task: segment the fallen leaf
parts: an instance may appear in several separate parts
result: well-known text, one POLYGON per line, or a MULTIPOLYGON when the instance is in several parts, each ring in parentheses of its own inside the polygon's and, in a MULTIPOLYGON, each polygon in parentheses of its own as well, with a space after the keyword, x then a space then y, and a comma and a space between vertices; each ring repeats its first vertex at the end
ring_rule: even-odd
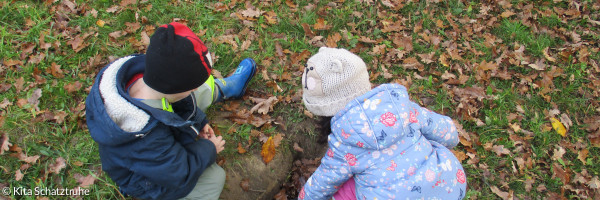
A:
POLYGON ((125 7, 129 5, 136 4, 137 0, 123 0, 120 2, 120 6, 125 7))
POLYGON ((96 179, 92 174, 90 174, 84 177, 84 176, 78 173, 76 173, 73 177, 80 183, 79 187, 86 188, 94 184, 94 183, 96 179))
POLYGON ((237 146, 238 153, 243 154, 247 152, 245 148, 243 148, 241 143, 239 141, 238 143, 238 148, 237 146))
POLYGON ((501 17, 506 18, 507 18, 515 14, 514 12, 510 11, 506 11, 502 13, 501 16, 501 17))
POLYGON ((546 59, 547 60, 551 62, 555 62, 556 60, 555 58, 551 57, 548 53, 549 47, 547 47, 543 50, 543 54, 546 59))
POLYGON ((593 189, 599 189, 600 187, 600 181, 598 176, 594 176, 588 183, 588 186, 593 189))
POLYGON ((253 102, 258 103, 253 107, 251 108, 250 113, 254 113, 256 110, 256 112, 264 115, 273 110, 273 107, 278 101, 277 97, 273 96, 267 99, 257 98, 250 97, 252 98, 250 98, 253 102))
POLYGON ((24 81, 24 77, 21 77, 15 81, 14 85, 17 93, 20 93, 23 89, 24 81))
POLYGON ((9 138, 7 134, 8 133, 2 133, 2 136, 0 138, 0 154, 1 156, 4 152, 9 150, 9 148, 13 145, 9 142, 9 138))
POLYGON ((34 91, 30 98, 27 99, 28 104, 32 105, 35 109, 37 111, 39 111, 40 110, 38 106, 39 102, 39 98, 41 98, 42 94, 42 90, 38 88, 39 89, 34 90, 34 91))
POLYGON ((553 163, 552 172, 553 170, 552 177, 556 177, 560 179, 563 183, 564 185, 568 185, 568 184, 570 181, 570 175, 568 171, 564 169, 563 169, 561 165, 557 163, 553 163))
POLYGON ((49 165, 49 171, 56 174, 59 174, 62 169, 66 167, 65 159, 61 157, 57 158, 56 157, 55 163, 49 165))
POLYGON ((96 25, 100 26, 98 27, 103 27, 106 23, 106 22, 100 19, 96 21, 96 25))
POLYGON ((556 146, 559 148, 555 149, 554 149, 553 153, 552 160, 555 160, 562 159, 563 155, 567 152, 566 151, 563 147, 559 146, 556 146))
POLYGON ((24 176, 19 168, 15 173, 15 180, 18 181, 22 180, 23 176, 24 176))
POLYGON ((588 163, 587 162, 586 160, 588 156, 589 150, 587 149, 583 149, 578 152, 578 159, 584 164, 588 163))
POLYGON ((249 179, 247 178, 243 179, 242 179, 240 183, 240 187, 246 192, 249 191, 249 187, 250 187, 249 183, 249 179))
POLYGON ((562 123, 557 119, 553 117, 550 119, 552 126, 556 132, 560 135, 564 137, 566 136, 566 129, 562 123))
POLYGON ((272 24, 277 24, 278 20, 277 15, 274 11, 269 11, 267 12, 263 15, 265 18, 267 22, 268 23, 274 25, 272 24))
POLYGON ((46 72, 48 72, 54 76, 54 77, 58 78, 62 78, 64 77, 64 73, 61 69, 61 65, 57 65, 54 61, 49 68, 47 68, 46 72))
POLYGON ((275 148, 276 148, 280 145, 282 140, 283 140, 283 134, 279 133, 278 133, 274 136, 273 137, 273 143, 275 148))
POLYGON ((265 12, 258 9, 255 10, 251 8, 247 8, 246 10, 241 11, 241 15, 247 17, 253 18, 257 18, 263 13, 265 12))
POLYGON ((7 98, 3 98, 5 99, 0 103, 0 109, 4 109, 9 106, 13 105, 12 102, 10 102, 7 98))
POLYGON ((526 192, 530 192, 532 188, 532 184, 535 183, 535 180, 530 178, 526 180, 525 183, 525 188, 526 192))
POLYGON ((82 84, 78 81, 68 84, 64 85, 64 89, 69 93, 72 93, 80 90, 82 86, 82 84))
POLYGON ((327 30, 331 28, 332 27, 331 25, 327 25, 327 22, 322 18, 318 18, 316 23, 313 26, 314 29, 319 30, 327 30))
POLYGON ((339 42, 342 38, 340 34, 336 32, 336 33, 333 34, 328 36, 327 39, 327 46, 329 47, 336 48, 337 46, 337 42, 339 42))
POLYGON ((273 198, 276 200, 287 200, 288 198, 287 199, 286 189, 284 188, 280 190, 273 198))
POLYGON ((293 146, 293 149, 296 151, 300 152, 304 152, 303 148, 302 148, 298 145, 299 144, 295 142, 293 146))
POLYGON ((505 145, 493 145, 491 149, 493 149, 491 150, 497 154, 497 156, 505 155, 509 155, 510 153, 510 151, 503 146, 505 145))
POLYGON ((495 186, 491 186, 490 188, 493 193, 497 195, 503 199, 507 200, 508 199, 512 199, 512 195, 511 193, 502 191, 495 186))
POLYGON ((263 161, 267 164, 273 159, 276 153, 275 147, 273 143, 273 137, 269 137, 267 141, 263 144, 261 154, 262 158, 263 156, 263 161))
POLYGON ((33 156, 28 156, 24 153, 22 152, 19 152, 11 154, 12 157, 17 157, 18 159, 27 163, 35 163, 40 157, 39 155, 33 156))

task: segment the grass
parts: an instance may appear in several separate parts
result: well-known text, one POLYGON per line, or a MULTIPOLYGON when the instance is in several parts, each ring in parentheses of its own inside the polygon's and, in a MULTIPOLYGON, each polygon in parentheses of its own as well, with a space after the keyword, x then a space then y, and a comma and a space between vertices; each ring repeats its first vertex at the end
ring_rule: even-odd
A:
MULTIPOLYGON (((403 7, 391 8, 377 1, 366 7, 359 1, 313 2, 300 0, 294 9, 284 2, 220 2, 228 9, 215 11, 216 2, 158 1, 139 2, 124 8, 109 0, 89 2, 76 1, 75 14, 62 2, 47 4, 41 1, 0 2, 0 84, 14 85, 0 94, 0 102, 5 99, 12 104, 0 109, 1 120, 0 133, 8 134, 12 143, 22 148, 28 156, 40 155, 38 161, 29 165, 6 153, 0 156, 0 185, 32 188, 36 186, 64 188, 73 188, 80 185, 75 175, 94 175, 97 179, 86 199, 121 199, 117 187, 101 169, 98 147, 89 135, 85 122, 83 103, 96 74, 111 59, 145 51, 145 45, 140 43, 142 31, 150 35, 155 27, 177 18, 188 24, 195 32, 206 31, 201 38, 218 59, 215 68, 224 75, 230 73, 242 59, 252 56, 270 77, 298 72, 306 59, 292 64, 293 57, 306 50, 314 54, 319 48, 309 42, 314 38, 305 34, 302 24, 308 24, 316 36, 323 36, 321 42, 326 43, 328 36, 338 33, 343 36, 336 46, 351 49, 363 58, 372 72, 381 72, 383 63, 394 78, 376 77, 371 82, 378 84, 410 79, 411 85, 407 87, 413 101, 427 103, 429 109, 446 114, 459 121, 472 138, 472 147, 461 144, 453 150, 473 153, 479 162, 468 164, 472 158, 463 161, 469 184, 468 199, 496 199, 500 197, 489 188, 494 185, 504 192, 512 191, 517 198, 550 198, 537 188, 568 198, 592 198, 592 192, 599 192, 584 184, 566 182, 573 187, 584 187, 586 194, 568 189, 563 181, 553 175, 555 164, 569 171, 571 178, 586 171, 588 179, 600 175, 600 150, 589 141, 584 119, 598 115, 594 80, 600 74, 589 60, 600 60, 597 43, 600 38, 597 27, 588 20, 598 21, 595 1, 581 1, 582 15, 589 17, 572 17, 557 13, 555 8, 568 10, 570 5, 562 2, 543 1, 539 10, 531 11, 532 21, 520 18, 525 1, 512 1, 509 7, 472 1, 404 2, 403 7), (531 64, 540 59, 545 60, 546 70, 539 71, 510 61, 511 55, 500 61, 498 70, 506 70, 512 77, 507 81, 493 75, 492 70, 480 72, 474 67, 483 61, 495 63, 500 54, 514 52, 516 44, 525 45, 525 55, 531 64), (573 122, 566 138, 551 130, 548 112, 554 108, 568 115, 573 122), (240 20, 235 14, 247 9, 247 5, 277 13, 278 22, 270 25, 264 14, 250 21, 240 20), (405 59, 434 52, 434 63, 424 64, 424 71, 404 68, 401 62, 405 59), (453 91, 470 87, 482 87, 488 97, 478 100, 460 101, 453 91), (372 54, 373 46, 384 45, 388 50, 397 49, 405 54, 391 62, 388 54, 372 54), (582 44, 590 54, 583 60, 569 37, 571 32, 581 35, 582 44), (469 77, 465 84, 448 85, 441 75, 446 72, 469 77), (412 37, 413 51, 407 51, 393 43, 397 34, 412 37), (37 88, 42 90, 38 111, 30 104, 19 105, 18 101, 28 100, 37 88), (65 158, 67 166, 58 174, 48 173, 49 166, 59 157, 65 158), (89 33, 80 52, 75 52, 69 42, 73 38, 89 33), (521 158, 531 158, 533 166, 514 173, 513 166, 521 158), (485 148, 486 144, 503 145, 512 153, 501 156, 485 148), (561 159, 552 159, 557 146, 580 144, 585 147, 568 148, 561 159), (128 29, 127 23, 140 23, 140 28, 114 39, 108 34, 128 29), (383 21, 402 22, 403 29, 389 31, 383 30, 383 21), (215 39, 225 35, 233 35, 238 49, 215 39), (312 27, 321 17, 331 29, 317 31, 312 27), (464 118, 457 107, 467 105, 473 108, 470 118, 464 118), (50 72, 53 63, 59 64, 64 77, 57 77, 50 72), (46 114, 57 115, 61 112, 68 113, 64 120, 48 119, 46 114), (448 48, 456 48, 463 60, 451 58, 448 48), (64 87, 75 82, 83 84, 79 90, 69 91, 64 87), (584 163, 578 157, 581 149, 589 149, 584 163), (563 72, 548 79, 553 65, 563 72), (33 64, 31 60, 42 53, 46 56, 41 62, 33 64), (434 36, 441 38, 437 47, 426 38, 434 36), (376 40, 375 45, 361 42, 361 36, 376 40), (20 60, 23 64, 5 66, 9 60, 20 60), (515 124, 530 133, 514 131, 511 125, 515 124), (505 10, 517 13, 508 17, 499 17, 505 10), (510 136, 531 137, 522 141, 513 141, 510 136), (247 39, 251 44, 245 51, 239 48, 247 39), (88 63, 95 55, 102 59, 96 64, 88 63), (50 47, 41 49, 40 35, 50 47), (551 62, 544 54, 545 49, 557 61, 551 62), (491 6, 488 17, 482 14, 485 6, 491 6), (25 175, 20 181, 16 177, 17 168, 25 175), (449 65, 441 64, 439 57, 446 56, 449 65), (24 80, 21 88, 15 86, 20 77, 24 80), (518 119, 509 120, 508 114, 518 114, 518 119), (97 26, 97 20, 105 20, 106 26, 97 26), (529 178, 535 180, 529 189, 526 182, 529 178), (283 56, 278 55, 278 45, 285 51, 283 56), (35 45, 31 51, 24 51, 29 44, 35 45), (448 19, 457 25, 459 30, 455 30, 448 19), (111 6, 117 6, 117 11, 109 12, 111 6), (490 34, 495 45, 488 44, 490 34), (545 85, 544 77, 554 85, 545 85), (490 22, 491 16, 497 16, 496 21, 490 22), (517 111, 520 105, 525 112, 517 111)), ((228 142, 222 156, 233 165, 238 156, 237 143, 241 144, 251 152, 261 151, 261 141, 251 136, 251 130, 260 131, 267 135, 286 133, 275 126, 254 127, 248 124, 239 125, 225 119, 211 118, 218 121, 216 126, 228 142)), ((283 92, 267 87, 260 71, 251 83, 249 93, 255 97, 281 96, 288 97, 300 90, 300 78, 293 74, 291 80, 276 80, 283 92)), ((280 116, 286 125, 308 121, 301 102, 279 102, 270 114, 273 120, 280 116)), ((218 104, 209 109, 209 115, 221 112, 226 104, 218 104)), ((282 149, 290 149, 294 141, 283 139, 282 149)), ((255 104, 243 100, 241 108, 249 109, 255 104)), ((315 137, 317 131, 310 131, 306 134, 315 137)), ((35 197, 16 197, 27 199, 35 197)))

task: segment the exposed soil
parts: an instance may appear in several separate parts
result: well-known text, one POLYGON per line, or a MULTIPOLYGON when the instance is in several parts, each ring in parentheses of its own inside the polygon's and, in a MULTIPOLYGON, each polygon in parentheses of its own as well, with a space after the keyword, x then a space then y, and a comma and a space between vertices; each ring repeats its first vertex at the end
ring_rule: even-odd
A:
POLYGON ((316 135, 317 129, 315 120, 305 120, 304 122, 287 125, 287 130, 283 131, 286 135, 284 141, 285 145, 280 146, 274 159, 268 164, 264 163, 259 151, 251 152, 236 158, 235 160, 228 160, 224 168, 227 174, 227 178, 225 187, 221 195, 221 199, 231 200, 246 199, 252 199, 271 200, 277 195, 278 199, 292 199, 296 199, 299 190, 309 176, 314 172, 326 150, 326 144, 318 144, 316 141, 316 135), (296 143, 302 148, 301 152, 293 149, 294 143, 296 143), (241 183, 248 183, 247 192, 242 188, 241 183))

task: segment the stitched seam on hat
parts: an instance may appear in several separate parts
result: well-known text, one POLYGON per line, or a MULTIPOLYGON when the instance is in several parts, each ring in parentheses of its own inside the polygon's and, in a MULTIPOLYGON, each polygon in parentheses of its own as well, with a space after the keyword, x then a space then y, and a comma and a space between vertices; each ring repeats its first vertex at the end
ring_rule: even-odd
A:
POLYGON ((137 132, 142 130, 148 122, 150 118, 148 114, 124 98, 118 93, 116 77, 119 70, 125 62, 134 57, 135 56, 127 56, 116 61, 107 68, 102 75, 99 86, 100 93, 104 101, 104 105, 108 114, 114 123, 118 125, 123 131, 130 132, 137 132))

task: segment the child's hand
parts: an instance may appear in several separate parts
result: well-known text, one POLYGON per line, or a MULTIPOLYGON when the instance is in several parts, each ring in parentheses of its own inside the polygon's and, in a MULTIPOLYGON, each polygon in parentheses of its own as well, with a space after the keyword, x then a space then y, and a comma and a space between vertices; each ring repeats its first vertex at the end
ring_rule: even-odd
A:
POLYGON ((222 136, 215 136, 214 132, 211 131, 211 134, 207 139, 214 143, 214 144, 216 148, 217 153, 220 153, 223 149, 224 151, 225 140, 222 139, 222 136))
POLYGON ((208 125, 210 124, 206 124, 203 128, 200 134, 201 137, 205 139, 209 139, 211 135, 214 135, 214 130, 208 125))

